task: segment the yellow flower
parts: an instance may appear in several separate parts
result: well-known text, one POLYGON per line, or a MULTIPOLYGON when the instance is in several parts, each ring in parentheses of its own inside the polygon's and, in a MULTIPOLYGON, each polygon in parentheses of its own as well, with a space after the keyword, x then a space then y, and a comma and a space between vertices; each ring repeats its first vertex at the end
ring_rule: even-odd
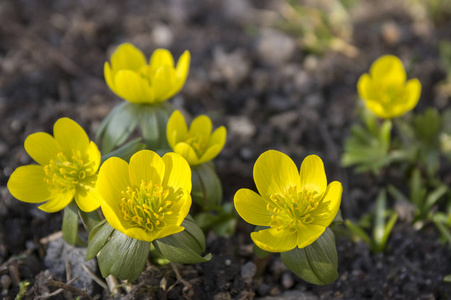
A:
POLYGON ((167 139, 173 151, 183 156, 191 166, 195 166, 204 163, 213 159, 217 156, 225 145, 226 137, 226 128, 222 126, 218 128, 212 133, 212 123, 210 119, 204 115, 196 117, 192 122, 188 131, 187 125, 183 116, 180 111, 174 111, 168 122, 167 129, 167 139))
POLYGON ((106 82, 110 89, 120 97, 132 103, 159 103, 168 99, 180 91, 184 84, 189 71, 190 57, 189 51, 185 51, 179 59, 175 69, 173 55, 167 49, 158 49, 153 52, 148 65, 145 57, 141 51, 131 44, 125 43, 119 46, 114 52, 111 57, 111 66, 107 61, 104 66, 104 74, 106 82))
POLYGON ((44 132, 34 133, 27 137, 24 144, 26 152, 40 165, 30 165, 18 167, 11 176, 8 182, 8 188, 12 195, 21 201, 31 203, 47 202, 38 207, 45 212, 56 212, 67 206, 74 198, 79 208, 87 213, 100 207, 101 199, 95 189, 95 183, 97 179, 97 173, 100 163, 101 155, 95 143, 90 141, 85 131, 75 122, 68 118, 60 118, 54 125, 54 137, 44 132))
POLYGON ((150 150, 142 150, 133 155, 129 164, 120 158, 114 157, 110 158, 101 166, 97 183, 97 188, 104 200, 101 206, 106 219, 112 227, 130 237, 140 240, 149 242, 185 230, 180 225, 187 215, 191 205, 191 170, 187 162, 180 155, 173 153, 168 153, 162 157, 150 150))
POLYGON ((360 78, 357 85, 359 95, 365 102, 367 107, 377 116, 385 119, 389 119, 400 116, 414 108, 419 100, 421 93, 421 84, 418 79, 413 79, 406 81, 406 73, 400 59, 392 55, 386 55, 377 59, 372 65, 370 69, 370 74, 365 73, 360 78))
POLYGON ((322 160, 317 155, 310 155, 302 162, 300 174, 294 162, 286 155, 273 149, 262 154, 255 163, 253 174, 256 186, 260 195, 248 189, 241 189, 235 194, 234 201, 238 213, 248 223, 260 226, 269 226, 270 228, 251 233, 251 237, 255 244, 262 249, 271 252, 286 252, 296 247, 303 248, 311 244, 320 237, 336 216, 341 202, 342 188, 341 183, 334 181, 328 185, 322 160))

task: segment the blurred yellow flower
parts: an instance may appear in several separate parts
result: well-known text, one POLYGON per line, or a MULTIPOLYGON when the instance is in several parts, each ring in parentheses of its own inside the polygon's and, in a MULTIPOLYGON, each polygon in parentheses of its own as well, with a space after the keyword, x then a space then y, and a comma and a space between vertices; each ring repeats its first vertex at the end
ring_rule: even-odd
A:
POLYGON ((111 57, 111 65, 107 61, 104 66, 104 74, 106 82, 110 89, 120 97, 132 103, 147 103, 151 104, 163 102, 171 97, 181 90, 188 75, 190 62, 190 55, 189 51, 185 51, 179 59, 176 67, 174 69, 174 60, 172 55, 167 49, 158 49, 153 52, 148 65, 145 57, 141 51, 131 44, 125 43, 118 46, 111 57))
POLYGON ((136 239, 149 242, 185 230, 180 225, 187 215, 191 206, 191 170, 185 159, 176 153, 168 153, 162 157, 150 150, 142 150, 133 155, 130 160, 130 164, 119 158, 115 157, 110 158, 101 166, 97 183, 97 188, 104 201, 101 206, 106 219, 112 227, 130 237, 136 239))
POLYGON ((317 155, 309 155, 302 163, 300 173, 294 163, 286 154, 273 150, 269 150, 261 155, 256 161, 253 172, 255 183, 260 195, 248 189, 239 189, 235 195, 234 202, 238 213, 248 223, 260 226, 265 226, 270 228, 251 233, 251 237, 255 244, 262 249, 271 252, 286 252, 296 247, 303 248, 313 243, 321 235, 334 219, 340 207, 342 191, 341 183, 334 181, 328 185, 322 160, 317 155))
POLYGON ((31 203, 47 202, 38 207, 45 212, 56 212, 67 206, 74 198, 79 208, 87 213, 100 207, 101 199, 95 188, 97 173, 100 163, 101 155, 95 143, 90 141, 85 131, 75 122, 68 118, 60 118, 54 125, 54 137, 44 132, 34 133, 27 137, 24 144, 26 152, 40 165, 30 165, 18 167, 12 174, 7 185, 12 195, 21 201, 31 203))
POLYGON ((191 166, 202 164, 215 158, 224 147, 226 139, 226 128, 222 126, 218 128, 212 133, 212 122, 207 116, 203 115, 196 117, 192 122, 188 131, 186 122, 180 111, 174 111, 168 122, 167 129, 167 136, 168 142, 173 151, 183 156, 191 166))
POLYGON ((370 69, 370 74, 366 73, 361 76, 357 85, 359 96, 364 100, 367 107, 377 116, 385 119, 389 119, 400 116, 414 108, 419 100, 421 93, 421 84, 418 79, 413 79, 406 81, 406 73, 400 59, 392 55, 384 55, 376 60, 372 65, 370 69))

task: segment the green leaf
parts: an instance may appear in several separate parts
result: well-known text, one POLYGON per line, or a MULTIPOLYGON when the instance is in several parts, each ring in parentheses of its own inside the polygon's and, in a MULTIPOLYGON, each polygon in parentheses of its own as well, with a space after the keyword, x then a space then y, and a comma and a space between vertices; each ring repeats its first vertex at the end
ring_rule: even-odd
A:
POLYGON ((123 280, 127 280, 131 283, 138 278, 144 268, 147 257, 150 250, 150 243, 145 241, 141 241, 127 236, 119 231, 114 230, 109 241, 105 245, 100 252, 98 256, 98 262, 101 273, 104 278, 110 275, 115 276, 123 280))
POLYGON ((432 207, 436 204, 436 202, 446 194, 448 190, 448 187, 444 185, 441 185, 429 194, 426 199, 424 206, 424 210, 425 212, 429 212, 432 207))
POLYGON ((451 274, 446 276, 445 276, 443 280, 445 282, 451 283, 451 274))
POLYGON ((92 229, 89 236, 89 241, 87 249, 86 260, 89 260, 95 257, 100 251, 107 242, 114 230, 104 219, 103 221, 99 222, 97 226, 92 229))
POLYGON ((64 208, 62 227, 63 238, 66 242, 67 243, 73 246, 75 246, 77 240, 78 226, 78 207, 75 201, 72 201, 69 205, 64 208))
POLYGON ((368 244, 371 248, 373 244, 371 240, 371 239, 367 233, 359 227, 354 224, 351 220, 347 219, 345 220, 345 224, 350 231, 359 237, 367 244, 368 244))
POLYGON ((422 179, 421 177, 421 173, 419 169, 415 168, 412 173, 410 181, 410 193, 411 201, 419 210, 423 210, 424 202, 424 198, 427 192, 423 185, 422 179))
POLYGON ((380 243, 379 246, 380 251, 382 251, 384 250, 389 237, 394 226, 397 220, 398 216, 398 215, 395 211, 391 216, 385 227, 383 238, 382 238, 380 243))
POLYGON ((205 237, 202 231, 188 216, 183 222, 181 226, 185 227, 184 231, 159 239, 153 241, 153 244, 158 251, 167 259, 173 262, 188 264, 191 264, 210 261, 212 254, 208 254, 204 257, 200 255, 205 251, 205 237))
POLYGON ((78 212, 83 223, 88 232, 91 232, 93 228, 94 228, 102 221, 97 210, 90 212, 85 212, 81 210, 78 211, 80 212, 78 212))
POLYGON ((157 150, 166 149, 170 148, 167 141, 166 132, 167 125, 171 112, 172 114, 173 108, 169 103, 164 102, 160 104, 150 105, 141 105, 139 117, 139 121, 142 134, 146 144, 149 149, 157 150))
POLYGON ((202 164, 192 168, 192 196, 193 200, 205 210, 214 209, 221 206, 222 199, 223 195, 222 186, 220 181, 213 168, 208 164, 202 164))
POLYGON ((102 123, 98 131, 96 140, 102 136, 102 153, 106 154, 111 152, 114 148, 127 140, 135 129, 138 123, 140 109, 140 105, 124 101, 113 109, 108 116, 102 123))
POLYGON ((258 258, 262 259, 266 257, 271 254, 271 253, 267 251, 262 249, 259 247, 254 243, 253 246, 253 251, 258 258))
POLYGON ((107 154, 102 156, 101 160, 101 164, 102 163, 111 157, 118 157, 124 160, 129 161, 131 157, 134 154, 139 151, 145 149, 145 144, 141 143, 141 138, 137 138, 128 142, 122 146, 115 150, 107 154))
POLYGON ((385 190, 381 190, 378 195, 376 202, 376 207, 374 223, 373 230, 373 239, 376 246, 382 244, 383 237, 384 237, 385 226, 385 222, 386 200, 386 194, 385 190))
POLYGON ((451 231, 449 227, 445 225, 447 224, 443 222, 438 218, 435 218, 434 216, 433 221, 437 228, 440 232, 443 238, 451 245, 451 231))
POLYGON ((281 253, 281 257, 284 264, 293 272, 301 278, 306 281, 313 284, 322 285, 328 284, 334 281, 338 278, 338 274, 337 270, 338 264, 338 260, 334 234, 330 228, 326 228, 325 232, 312 244, 302 249, 296 248, 290 251, 281 253))

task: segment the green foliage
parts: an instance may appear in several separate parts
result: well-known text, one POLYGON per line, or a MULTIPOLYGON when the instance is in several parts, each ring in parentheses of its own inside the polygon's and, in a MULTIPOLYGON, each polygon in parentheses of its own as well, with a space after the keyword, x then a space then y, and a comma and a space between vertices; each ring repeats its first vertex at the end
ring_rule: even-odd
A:
POLYGON ((73 246, 76 244, 78 235, 78 207, 74 200, 68 205, 64 209, 62 228, 63 238, 65 242, 73 246))
POLYGON ((438 201, 442 199, 448 191, 448 187, 441 183, 431 182, 428 186, 425 182, 422 177, 419 169, 413 169, 410 179, 410 190, 409 197, 406 196, 400 191, 392 185, 387 188, 392 197, 399 201, 408 201, 414 205, 415 209, 415 215, 413 219, 413 224, 417 223, 416 227, 421 227, 424 222, 433 219, 434 208, 438 201))
POLYGON ((357 124, 353 125, 351 129, 350 136, 346 139, 341 163, 343 167, 355 166, 355 170, 357 173, 370 171, 377 175, 380 173, 381 168, 389 164, 391 160, 389 152, 391 137, 391 132, 392 124, 390 120, 383 121, 382 127, 378 125, 376 117, 365 110, 362 115, 364 123, 364 126, 357 124))
POLYGON ((205 237, 201 229, 196 224, 192 218, 189 216, 183 221, 181 226, 185 227, 184 231, 153 241, 153 244, 158 252, 165 258, 173 262, 191 264, 210 261, 211 257, 211 253, 204 256, 200 255, 204 252, 206 247, 205 242, 205 237))
POLYGON ((338 51, 350 57, 355 57, 359 51, 348 43, 352 35, 352 25, 350 21, 348 10, 353 5, 353 1, 345 0, 347 1, 334 0, 324 1, 321 3, 312 2, 310 6, 301 4, 297 1, 290 0, 282 3, 281 14, 281 19, 277 22, 276 27, 296 37, 301 48, 315 54, 321 54, 330 50, 338 51))
POLYGON ((15 300, 20 300, 24 298, 22 297, 25 297, 28 287, 31 284, 27 281, 23 281, 19 282, 19 293, 16 295, 15 300))
POLYGON ((192 197, 195 202, 204 210, 217 209, 221 205, 223 194, 221 182, 216 174, 213 164, 209 162, 198 165, 192 167, 192 197))
POLYGON ((196 214, 194 218, 199 227, 205 232, 211 229, 216 235, 220 236, 229 237, 234 234, 237 222, 237 214, 234 207, 233 203, 229 202, 223 205, 222 207, 218 207, 215 211, 203 212, 196 214))
POLYGON ((142 135, 147 146, 150 149, 160 150, 169 148, 166 137, 166 125, 170 115, 173 110, 172 106, 166 102, 154 105, 150 104, 139 104, 127 102, 123 102, 116 106, 102 122, 96 134, 96 141, 102 145, 102 153, 106 154, 109 153, 118 146, 124 143, 133 133, 139 124, 142 135))
POLYGON ((330 228, 326 228, 325 232, 312 244, 302 249, 296 248, 287 252, 282 252, 281 257, 284 264, 293 272, 301 278, 306 281, 313 284, 323 285, 328 284, 334 281, 338 278, 338 274, 337 270, 338 264, 338 260, 334 234, 330 228))
POLYGON ((357 237, 358 237, 370 246, 372 252, 377 253, 383 252, 389 237, 399 215, 395 212, 390 213, 386 207, 386 190, 381 190, 376 201, 375 216, 368 215, 369 217, 373 217, 373 222, 372 235, 370 236, 366 231, 369 226, 368 217, 362 218, 358 225, 348 219, 344 221, 349 230, 357 237), (389 218, 387 222, 387 214, 389 218))

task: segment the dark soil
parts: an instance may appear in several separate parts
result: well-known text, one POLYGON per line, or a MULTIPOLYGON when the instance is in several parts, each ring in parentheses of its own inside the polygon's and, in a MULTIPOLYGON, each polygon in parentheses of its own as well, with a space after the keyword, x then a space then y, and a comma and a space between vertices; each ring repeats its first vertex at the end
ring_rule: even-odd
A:
MULTIPOLYGON (((355 117, 357 80, 377 57, 389 53, 396 55, 406 63, 409 76, 418 78, 424 87, 417 112, 431 105, 441 110, 449 104, 449 99, 437 96, 433 87, 446 76, 438 54, 438 41, 451 38, 451 20, 446 18, 437 23, 419 19, 409 9, 408 1, 363 1, 350 13, 354 34, 351 42, 359 51, 353 58, 331 51, 315 56, 298 47, 294 38, 268 27, 268 20, 276 16, 282 2, 274 0, 186 1, 91 1, 57 0, 51 1, 5 0, 0 3, 0 259, 0 296, 12 300, 19 291, 18 282, 28 280, 30 284, 26 297, 32 299, 58 289, 47 284, 50 274, 56 280, 67 282, 65 276, 44 272, 51 267, 43 263, 49 244, 43 239, 61 229, 61 213, 46 214, 33 205, 17 201, 7 192, 6 183, 15 167, 33 162, 22 146, 28 134, 40 131, 51 132, 54 122, 61 117, 70 117, 82 125, 92 139, 101 121, 120 100, 108 89, 103 79, 103 65, 119 43, 132 42, 149 56, 156 47, 169 48, 177 58, 187 48, 193 57, 186 87, 171 101, 178 110, 182 108, 192 115, 209 114, 216 126, 225 125, 228 130, 227 144, 215 163, 224 187, 224 201, 230 202, 238 189, 244 187, 255 189, 252 176, 253 164, 260 154, 269 149, 276 149, 288 154, 299 164, 306 155, 315 153, 323 159, 329 181, 338 180, 344 184, 342 217, 357 220, 364 212, 371 212, 380 181, 368 175, 357 175, 339 165, 344 140, 355 117)), ((178 280, 171 266, 156 267, 149 265, 125 297, 129 299, 251 299, 258 296, 267 299, 451 299, 451 283, 445 283, 442 278, 451 273, 451 250, 441 242, 436 228, 427 224, 421 231, 402 221, 397 223, 384 254, 372 254, 366 244, 353 242, 336 231, 340 278, 330 285, 316 286, 306 283, 288 271, 276 253, 263 262, 252 255, 251 226, 240 220, 235 234, 229 238, 207 234, 207 249, 214 256, 210 262, 196 265, 177 265, 180 274, 188 284, 178 280)), ((96 284, 90 294, 107 300, 112 295, 96 284)), ((383 181, 393 181, 402 189, 406 187, 404 180, 388 172, 383 181)), ((443 165, 440 173, 449 174, 449 166, 443 165)), ((66 292, 55 297, 63 299, 71 296, 66 292)))

